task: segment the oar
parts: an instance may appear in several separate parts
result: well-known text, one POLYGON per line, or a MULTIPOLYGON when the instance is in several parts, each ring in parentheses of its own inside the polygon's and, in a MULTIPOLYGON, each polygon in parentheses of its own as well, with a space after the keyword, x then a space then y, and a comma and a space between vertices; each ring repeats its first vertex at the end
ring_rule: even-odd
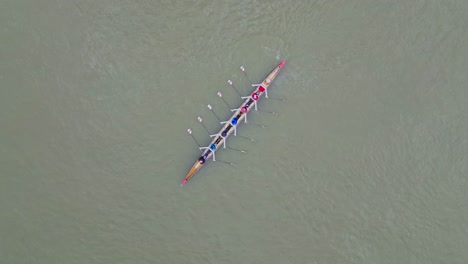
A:
POLYGON ((219 122, 222 122, 220 118, 218 116, 213 110, 211 105, 209 104, 208 103, 207 107, 215 116, 219 122))
POLYGON ((189 127, 189 129, 187 129, 188 134, 190 134, 190 135, 196 143, 198 147, 202 147, 201 146, 199 143, 192 134, 192 131, 189 127))
POLYGON ((233 84, 234 83, 230 80, 227 81, 229 85, 233 87, 237 94, 242 98, 242 96, 233 84))
POLYGON ((247 75, 245 71, 245 68, 242 66, 240 66, 241 71, 243 72, 247 79, 250 83, 252 85, 253 85, 252 81, 250 79, 247 75))

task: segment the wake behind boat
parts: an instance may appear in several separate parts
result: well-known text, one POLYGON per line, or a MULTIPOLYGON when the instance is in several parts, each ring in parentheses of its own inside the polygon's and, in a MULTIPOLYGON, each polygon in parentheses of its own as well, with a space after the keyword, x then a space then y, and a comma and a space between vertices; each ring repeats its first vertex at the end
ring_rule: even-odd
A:
MULTIPOLYGON (((241 98, 246 100, 236 109, 231 109, 234 113, 228 121, 220 122, 223 126, 217 134, 211 135, 214 138, 210 144, 206 147, 200 147, 200 149, 203 153, 194 164, 180 185, 183 186, 197 172, 198 172, 209 158, 213 157, 215 161, 215 153, 222 144, 225 149, 226 140, 233 132, 236 137, 237 133, 236 128, 239 123, 243 120, 247 123, 247 113, 253 108, 257 109, 257 102, 264 93, 266 98, 268 98, 267 90, 270 85, 277 76, 286 63, 283 60, 279 65, 272 70, 260 84, 253 85, 251 86, 257 87, 250 96, 243 97, 241 98)), ((243 67, 240 68, 244 71, 243 67)), ((191 133, 190 129, 188 133, 191 133)))

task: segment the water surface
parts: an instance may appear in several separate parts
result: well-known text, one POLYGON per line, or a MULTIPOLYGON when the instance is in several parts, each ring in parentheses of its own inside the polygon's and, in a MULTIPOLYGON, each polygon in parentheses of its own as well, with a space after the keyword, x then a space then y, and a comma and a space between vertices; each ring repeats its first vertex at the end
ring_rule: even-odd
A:
POLYGON ((4 1, 0 13, 0 146, 0 255, 4 263, 357 263, 468 263, 468 137, 468 45, 468 1, 360 1, 354 0, 278 1, 145 1, 36 1, 4 1), (206 145, 211 140, 195 118, 201 114, 212 133, 220 127, 205 105, 211 103, 218 115, 228 119, 229 111, 215 94, 220 90, 232 106, 241 102, 225 81, 230 78, 242 93, 249 94, 249 83, 237 67, 244 65, 251 80, 259 81, 282 59, 288 63, 269 91, 270 98, 288 98, 288 103, 265 99, 259 103, 260 110, 280 112, 277 117, 265 112, 250 113, 249 124, 239 126, 238 134, 255 139, 253 144, 239 137, 228 140, 228 147, 248 150, 248 155, 225 149, 216 154, 219 160, 237 163, 235 168, 220 162, 210 162, 183 188, 178 186, 200 152, 185 131, 190 126, 198 140, 206 145), (254 124, 270 126, 264 130, 254 124))

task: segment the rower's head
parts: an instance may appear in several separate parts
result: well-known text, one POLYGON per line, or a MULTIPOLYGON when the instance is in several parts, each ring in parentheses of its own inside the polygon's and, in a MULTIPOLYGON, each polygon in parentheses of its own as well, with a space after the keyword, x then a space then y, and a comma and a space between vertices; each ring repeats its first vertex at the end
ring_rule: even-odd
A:
POLYGON ((205 157, 203 156, 201 156, 198 160, 200 164, 204 164, 205 160, 205 157))

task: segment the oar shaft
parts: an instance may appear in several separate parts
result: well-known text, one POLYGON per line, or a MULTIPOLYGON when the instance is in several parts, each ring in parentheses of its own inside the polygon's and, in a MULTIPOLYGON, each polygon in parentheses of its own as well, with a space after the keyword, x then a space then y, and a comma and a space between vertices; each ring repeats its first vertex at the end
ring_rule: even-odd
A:
POLYGON ((223 93, 219 92, 217 94, 220 99, 221 97, 221 99, 226 105, 226 107, 227 105, 230 110, 231 108, 230 106, 227 102, 227 100, 226 102, 222 96, 222 94, 223 93))
POLYGON ((232 108, 230 106, 224 98, 220 97, 222 100, 226 105, 230 110, 232 108))
POLYGON ((201 146, 197 140, 195 138, 192 133, 192 131, 189 127, 189 129, 187 129, 188 134, 191 136, 198 146, 198 147, 202 147, 201 146))
POLYGON ((203 120, 200 116, 196 119, 199 121, 199 124, 200 122, 208 134, 209 136, 210 134, 210 133, 206 126, 204 125, 203 120))
POLYGON ((247 75, 245 71, 245 68, 242 66, 240 66, 241 71, 243 72, 247 79, 250 83, 252 85, 253 85, 252 81, 250 79, 247 75))
POLYGON ((217 161, 228 164, 229 165, 234 166, 235 164, 235 163, 223 161, 218 159, 217 161))
POLYGON ((237 135, 240 137, 248 140, 252 142, 254 142, 254 139, 249 138, 241 135, 237 135))
POLYGON ((215 116, 219 122, 223 122, 221 120, 216 113, 212 110, 211 111, 215 116))
POLYGON ((198 147, 202 147, 201 146, 199 143, 191 133, 191 136, 198 146, 198 147))
POLYGON ((229 149, 241 152, 242 153, 246 153, 248 152, 244 150, 234 149, 236 148, 226 147, 229 149))
POLYGON ((213 110, 211 105, 209 104, 208 103, 207 107, 215 116, 219 122, 223 122, 221 120, 216 114, 213 110))
POLYGON ((231 80, 228 80, 228 84, 233 87, 237 94, 241 97, 242 97, 242 96, 233 84, 231 80))
POLYGON ((283 102, 287 102, 287 99, 274 98, 270 97, 268 98, 270 99, 277 100, 283 102))
POLYGON ((208 134, 210 134, 209 130, 207 128, 204 124, 205 123, 200 122, 208 134))

